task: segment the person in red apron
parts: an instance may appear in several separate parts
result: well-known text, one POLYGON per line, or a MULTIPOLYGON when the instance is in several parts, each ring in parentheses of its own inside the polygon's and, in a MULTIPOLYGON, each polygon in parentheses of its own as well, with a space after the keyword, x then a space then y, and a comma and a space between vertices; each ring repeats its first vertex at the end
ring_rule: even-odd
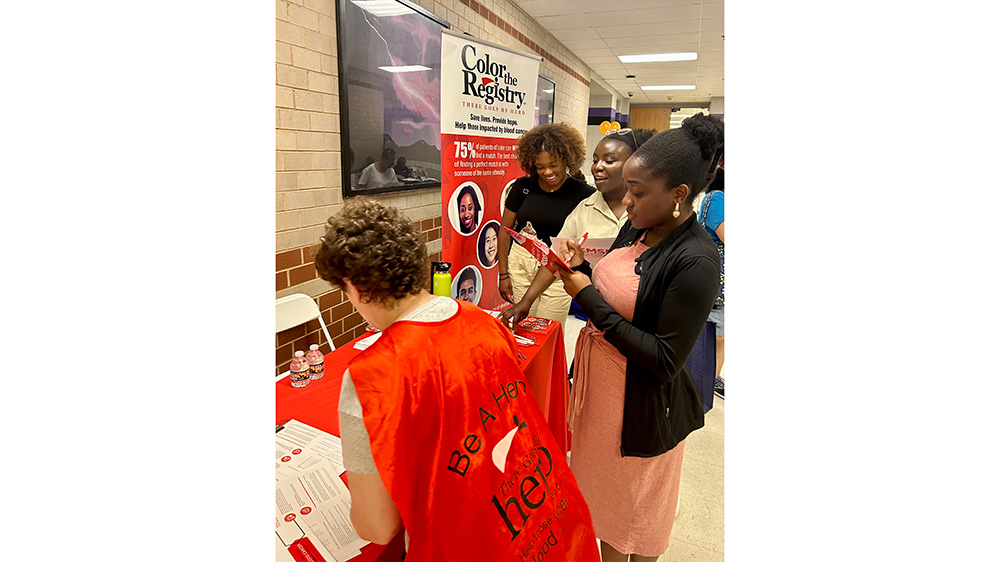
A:
POLYGON ((498 321, 472 304, 430 294, 426 289, 429 264, 422 236, 404 214, 373 200, 353 198, 330 221, 315 260, 320 276, 342 291, 371 326, 381 330, 381 337, 349 363, 341 394, 340 415, 344 459, 352 501, 351 519, 360 537, 385 545, 404 527, 407 535, 407 560, 508 560, 520 562, 551 560, 601 560, 589 508, 518 366, 515 338, 498 321))

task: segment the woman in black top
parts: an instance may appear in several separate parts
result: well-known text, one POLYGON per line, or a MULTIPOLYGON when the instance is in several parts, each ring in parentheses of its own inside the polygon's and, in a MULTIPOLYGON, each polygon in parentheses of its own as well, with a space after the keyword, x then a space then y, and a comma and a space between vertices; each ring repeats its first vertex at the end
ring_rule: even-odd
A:
MULTIPOLYGON (((585 158, 585 142, 581 133, 565 122, 544 124, 529 130, 519 139, 515 148, 520 166, 529 175, 515 180, 506 199, 501 224, 515 231, 533 235, 547 244, 551 244, 551 237, 557 235, 566 218, 579 202, 595 192, 594 188, 570 176, 569 172, 580 168, 585 158)), ((499 288, 501 296, 509 302, 518 302, 523 296, 541 264, 525 250, 512 242, 509 234, 501 229, 499 239, 499 288)), ((564 322, 571 301, 558 280, 536 300, 528 314, 564 322)))
POLYGON ((591 319, 578 338, 570 418, 574 430, 571 466, 592 512, 596 533, 602 541, 602 560, 655 560, 668 546, 677 500, 684 440, 689 433, 705 425, 701 398, 685 362, 706 322, 718 291, 720 260, 713 240, 694 218, 692 199, 709 184, 723 150, 723 125, 719 119, 699 114, 687 119, 680 128, 662 132, 643 144, 625 163, 623 174, 627 190, 623 200, 630 222, 624 225, 606 256, 591 273, 580 246, 571 240, 562 250, 575 271, 557 269, 567 291, 591 319))

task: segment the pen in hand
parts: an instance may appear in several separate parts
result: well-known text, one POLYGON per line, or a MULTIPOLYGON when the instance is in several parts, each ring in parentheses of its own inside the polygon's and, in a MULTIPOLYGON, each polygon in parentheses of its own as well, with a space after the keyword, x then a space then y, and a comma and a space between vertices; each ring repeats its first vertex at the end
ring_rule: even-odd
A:
MULTIPOLYGON (((570 249, 563 257, 564 261, 568 264, 574 255, 574 250, 570 249)), ((584 234, 576 243, 581 246, 581 249, 583 244, 587 239, 589 235, 589 231, 584 233, 584 234)))

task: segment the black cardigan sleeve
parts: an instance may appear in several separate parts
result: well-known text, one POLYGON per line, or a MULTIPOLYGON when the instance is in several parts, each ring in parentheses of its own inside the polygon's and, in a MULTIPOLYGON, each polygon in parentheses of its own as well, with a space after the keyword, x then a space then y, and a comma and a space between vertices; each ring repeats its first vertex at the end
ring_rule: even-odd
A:
POLYGON ((717 286, 719 275, 718 266, 705 256, 697 256, 677 265, 679 269, 666 289, 659 311, 655 332, 646 331, 627 321, 614 309, 592 285, 585 288, 578 293, 576 301, 598 329, 603 330, 605 339, 614 346, 630 361, 635 362, 664 381, 673 380, 679 373, 703 328, 718 290, 717 286))

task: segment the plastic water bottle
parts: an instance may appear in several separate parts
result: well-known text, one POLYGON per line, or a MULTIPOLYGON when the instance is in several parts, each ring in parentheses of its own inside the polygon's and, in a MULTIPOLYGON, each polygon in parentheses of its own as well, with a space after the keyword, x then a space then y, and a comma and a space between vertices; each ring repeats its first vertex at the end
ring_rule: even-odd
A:
POLYGON ((324 356, 319 350, 319 344, 312 344, 309 349, 311 350, 306 354, 306 358, 308 365, 310 380, 317 380, 323 378, 325 373, 324 366, 324 356))
POLYGON ((290 379, 292 387, 305 387, 310 382, 308 361, 305 359, 303 351, 296 351, 290 366, 290 379))

